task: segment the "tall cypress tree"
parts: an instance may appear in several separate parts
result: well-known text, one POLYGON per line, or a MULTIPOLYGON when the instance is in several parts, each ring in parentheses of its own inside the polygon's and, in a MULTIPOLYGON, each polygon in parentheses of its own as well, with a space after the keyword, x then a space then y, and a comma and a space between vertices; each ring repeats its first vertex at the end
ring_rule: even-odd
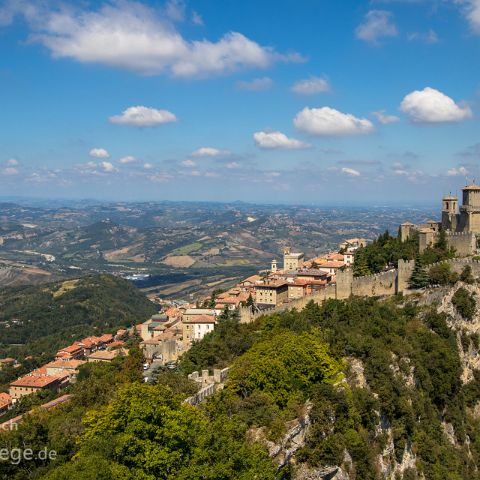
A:
POLYGON ((415 260, 415 264, 409 283, 410 288, 422 288, 428 285, 429 281, 428 274, 422 260, 421 254, 417 253, 415 260))

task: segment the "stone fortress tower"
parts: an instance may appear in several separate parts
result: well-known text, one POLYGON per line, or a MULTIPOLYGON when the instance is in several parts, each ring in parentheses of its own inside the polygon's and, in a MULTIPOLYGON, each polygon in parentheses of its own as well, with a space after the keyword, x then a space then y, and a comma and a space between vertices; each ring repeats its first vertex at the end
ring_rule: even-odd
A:
POLYGON ((451 194, 443 197, 442 202, 441 222, 431 220, 421 225, 415 225, 407 221, 400 226, 400 237, 402 241, 407 240, 413 233, 417 233, 419 237, 419 242, 420 252, 424 251, 429 245, 433 245, 438 237, 440 230, 445 231, 447 240, 449 246, 455 248, 456 252, 458 256, 467 256, 477 253, 477 237, 480 241, 480 186, 475 184, 466 185, 462 190, 462 205, 458 208, 458 200, 457 196, 451 194))

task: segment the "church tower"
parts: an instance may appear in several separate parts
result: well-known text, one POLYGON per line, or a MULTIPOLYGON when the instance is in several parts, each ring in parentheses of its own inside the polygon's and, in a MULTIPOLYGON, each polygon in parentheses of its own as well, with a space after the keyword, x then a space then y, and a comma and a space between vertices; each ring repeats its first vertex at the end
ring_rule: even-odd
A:
POLYGON ((457 227, 457 219, 458 201, 458 197, 451 195, 449 195, 442 198, 442 229, 445 230, 456 231, 457 227))
POLYGON ((277 264, 277 260, 275 259, 273 259, 271 263, 271 271, 272 273, 276 273, 278 270, 277 264))

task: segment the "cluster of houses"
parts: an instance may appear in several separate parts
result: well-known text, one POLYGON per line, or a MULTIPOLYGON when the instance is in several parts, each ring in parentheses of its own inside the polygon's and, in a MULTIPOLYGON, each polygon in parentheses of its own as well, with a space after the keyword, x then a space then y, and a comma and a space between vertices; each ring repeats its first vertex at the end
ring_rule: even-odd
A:
POLYGON ((145 322, 137 326, 137 332, 142 340, 140 344, 147 362, 157 361, 164 365, 177 360, 183 353, 189 349, 193 342, 198 341, 214 329, 220 315, 227 310, 234 310, 244 305, 253 305, 260 310, 267 310, 280 304, 309 295, 335 281, 337 270, 349 268, 353 265, 355 252, 358 248, 366 245, 366 240, 357 238, 345 241, 340 246, 340 252, 329 253, 306 261, 304 254, 285 249, 283 259, 283 265, 280 269, 276 260, 272 260, 270 270, 247 278, 225 292, 203 299, 197 304, 187 304, 168 308, 160 314, 153 316, 145 322))
MULTIPOLYGON (((306 261, 303 252, 293 252, 288 248, 284 250, 282 269, 278 265, 276 259, 272 260, 270 270, 248 277, 227 291, 206 298, 196 304, 172 304, 143 323, 136 325, 134 330, 141 339, 140 346, 148 362, 159 362, 162 366, 174 362, 197 341, 201 340, 205 335, 213 331, 220 317, 224 312, 236 310, 241 306, 250 305, 259 310, 266 310, 313 293, 335 282, 337 271, 349 268, 353 265, 355 252, 358 248, 366 245, 366 239, 349 239, 341 244, 339 252, 329 253, 306 261)), ((115 335, 107 334, 85 338, 59 350, 54 360, 12 382, 8 393, 0 393, 0 414, 6 412, 18 399, 42 390, 57 392, 75 380, 79 367, 86 362, 109 362, 118 356, 127 354, 124 339, 129 332, 120 329, 115 335)), ((15 364, 15 359, 2 359, 0 363, 0 368, 7 363, 15 364)))
MULTIPOLYGON (((125 355, 129 352, 125 348, 124 340, 127 330, 118 330, 116 334, 105 334, 99 337, 95 336, 88 337, 59 350, 54 360, 32 371, 10 383, 8 393, 0 393, 0 415, 4 413, 23 397, 37 392, 41 390, 47 390, 57 393, 75 380, 79 367, 87 362, 109 362, 119 355, 125 355)), ((2 359, 0 364, 10 364, 15 365, 15 359, 2 359)))

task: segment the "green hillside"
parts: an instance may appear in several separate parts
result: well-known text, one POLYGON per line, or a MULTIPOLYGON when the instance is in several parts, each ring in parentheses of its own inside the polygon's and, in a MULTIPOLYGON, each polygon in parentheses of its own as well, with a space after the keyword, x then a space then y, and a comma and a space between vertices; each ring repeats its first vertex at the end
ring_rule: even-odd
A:
POLYGON ((278 480, 314 478, 343 478, 353 480, 480 480, 480 422, 478 415, 480 376, 475 367, 478 356, 478 311, 479 286, 462 283, 404 299, 400 297, 384 300, 355 298, 345 301, 329 300, 321 306, 311 303, 303 310, 265 316, 250 324, 240 324, 234 319, 226 319, 184 356, 178 372, 160 372, 149 385, 141 377, 141 356, 137 353, 115 364, 84 366, 73 390, 73 402, 53 410, 34 414, 18 431, 0 433, 0 447, 33 444, 36 448, 45 447, 58 452, 57 461, 0 463, 0 478, 21 480, 28 478, 98 480, 113 478, 154 480, 247 479, 278 480), (185 376, 188 371, 227 365, 231 367, 225 387, 196 408, 181 402, 192 393, 192 385, 185 376), (468 316, 461 307, 465 289, 476 302, 475 312, 468 316), (284 440, 297 431, 294 443, 284 440), (448 302, 436 303, 446 297, 448 302))
POLYGON ((106 274, 82 277, 82 278, 38 286, 8 288, 0 290, 0 357, 11 356, 16 358, 22 355, 51 356, 60 347, 88 335, 112 332, 119 327, 127 326, 143 321, 156 311, 155 306, 137 289, 126 280, 106 274))

